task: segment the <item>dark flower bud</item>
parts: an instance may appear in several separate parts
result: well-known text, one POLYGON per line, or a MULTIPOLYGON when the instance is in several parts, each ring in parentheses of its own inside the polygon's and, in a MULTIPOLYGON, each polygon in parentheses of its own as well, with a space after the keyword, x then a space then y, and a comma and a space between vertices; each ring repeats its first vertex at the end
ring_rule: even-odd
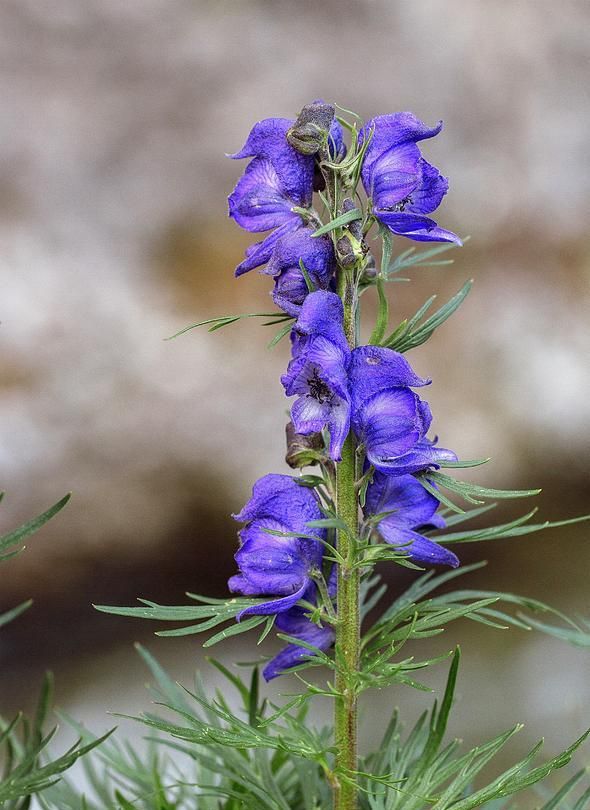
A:
POLYGON ((292 127, 287 131, 287 141, 295 150, 304 155, 314 155, 327 144, 328 135, 334 119, 335 109, 333 105, 320 101, 316 101, 311 104, 304 106, 292 127))
MULTIPOLYGON (((363 240, 362 225, 362 221, 359 219, 348 224, 347 228, 351 233, 359 242, 363 240)), ((343 214, 353 210, 357 207, 351 198, 347 198, 342 202, 341 209, 341 213, 343 214)))
MULTIPOLYGON (((368 253, 368 248, 363 236, 361 220, 354 220, 344 227, 344 235, 337 240, 336 245, 336 251, 339 262, 341 266, 349 266, 354 264, 368 253)), ((342 215, 352 210, 356 207, 352 199, 348 198, 343 201, 341 208, 342 215)))
POLYGON ((307 435, 298 434, 292 422, 289 422, 286 426, 286 433, 287 451, 285 459, 287 464, 294 469, 317 464, 317 455, 324 450, 324 443, 321 433, 314 433, 307 435))
POLYGON ((313 191, 316 192, 324 191, 326 187, 326 183, 325 178, 320 168, 318 161, 316 160, 314 163, 313 188, 313 191))
POLYGON ((351 266, 355 263, 357 258, 355 254, 355 250, 351 239, 347 234, 336 241, 336 252, 339 264, 345 267, 351 266))
POLYGON ((366 260, 366 263, 362 275, 361 279, 361 283, 369 283, 375 279, 377 275, 376 263, 373 255, 369 254, 366 260))

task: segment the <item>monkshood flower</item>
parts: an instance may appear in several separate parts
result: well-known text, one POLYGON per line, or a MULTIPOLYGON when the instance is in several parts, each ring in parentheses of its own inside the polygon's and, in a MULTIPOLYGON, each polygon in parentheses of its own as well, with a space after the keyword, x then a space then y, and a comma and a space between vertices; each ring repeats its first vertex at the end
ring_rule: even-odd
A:
POLYGON ((296 432, 305 435, 321 432, 327 426, 330 434, 330 457, 336 461, 340 460, 343 445, 350 428, 350 402, 347 371, 351 354, 343 329, 343 305, 336 293, 317 291, 306 296, 292 334, 293 346, 293 358, 281 380, 288 396, 297 395, 297 399, 292 407, 291 416, 296 432))
MULTIPOLYGON (((250 232, 272 231, 265 239, 247 248, 245 259, 235 270, 237 276, 267 263, 279 241, 285 236, 301 227, 305 222, 293 208, 310 208, 315 184, 317 189, 316 164, 314 153, 301 153, 288 142, 287 134, 296 123, 295 119, 267 118, 254 125, 243 148, 229 157, 234 159, 253 158, 228 199, 229 213, 241 227, 250 232)), ((332 157, 341 156, 345 150, 342 129, 339 123, 334 119, 328 132, 328 149, 332 157)), ((333 111, 333 107, 315 101, 309 108, 319 105, 333 111)))
POLYGON ((461 245, 461 240, 454 233, 439 227, 435 221, 427 216, 437 208, 448 189, 448 181, 437 169, 422 158, 417 142, 437 135, 442 130, 442 121, 433 127, 428 127, 411 113, 402 112, 376 117, 368 121, 359 133, 359 145, 373 132, 364 157, 361 173, 362 181, 367 194, 373 201, 373 212, 377 219, 394 233, 418 241, 430 241, 451 242, 461 245))
POLYGON ((335 259, 332 241, 328 236, 312 237, 314 230, 309 227, 302 227, 278 240, 273 250, 269 262, 262 272, 275 277, 275 287, 272 294, 274 302, 289 315, 298 316, 302 305, 309 291, 300 263, 302 262, 312 282, 317 289, 327 289, 332 279, 335 268, 335 259))
POLYGON ((293 123, 291 119, 267 118, 254 125, 243 148, 238 152, 229 156, 235 159, 253 157, 228 199, 229 214, 244 229, 251 232, 273 231, 263 241, 249 247, 246 252, 246 257, 236 270, 236 276, 268 262, 278 239, 302 226, 303 221, 300 215, 291 209, 295 207, 308 208, 311 204, 313 191, 314 155, 304 155, 295 150, 287 141, 286 134, 293 123))
POLYGON ((448 450, 436 447, 434 442, 426 438, 432 419, 430 407, 409 388, 427 385, 431 381, 417 376, 403 356, 393 350, 374 346, 362 346, 352 352, 349 370, 350 388, 352 400, 352 426, 359 442, 364 445, 367 459, 377 470, 394 475, 399 475, 438 466, 442 460, 457 461, 455 454, 448 450))
POLYGON ((395 546, 411 560, 420 564, 459 566, 459 561, 455 554, 419 533, 420 528, 445 528, 445 520, 436 512, 440 504, 434 496, 425 490, 418 480, 411 475, 386 475, 376 471, 367 491, 364 512, 366 517, 391 512, 378 523, 378 531, 385 542, 395 546))
POLYGON ((313 491, 297 484, 295 479, 287 475, 269 474, 258 480, 254 485, 251 499, 234 518, 247 524, 239 533, 241 547, 234 556, 241 572, 229 579, 229 589, 245 596, 273 596, 273 600, 245 609, 237 618, 250 614, 264 615, 280 613, 293 607, 313 583, 311 576, 313 571, 322 565, 324 533, 320 530, 307 527, 306 522, 323 518, 316 496, 313 491), (301 537, 283 535, 301 533, 301 537), (268 530, 284 534, 271 534, 268 530))
MULTIPOLYGON (((294 607, 289 610, 278 615, 275 622, 275 628, 279 631, 301 640, 325 652, 333 645, 335 637, 334 629, 329 625, 320 626, 311 621, 308 616, 309 611, 302 607, 294 607)), ((263 676, 267 682, 300 663, 313 653, 309 650, 291 642, 279 652, 263 669, 263 676)), ((310 593, 305 597, 314 604, 318 594, 310 593)))

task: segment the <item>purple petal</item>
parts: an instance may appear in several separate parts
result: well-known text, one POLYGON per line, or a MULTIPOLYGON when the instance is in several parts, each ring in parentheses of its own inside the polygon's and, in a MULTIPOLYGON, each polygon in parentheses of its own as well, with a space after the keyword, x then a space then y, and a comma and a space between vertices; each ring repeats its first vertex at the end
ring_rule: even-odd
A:
POLYGON ((236 277, 265 264, 268 262, 277 243, 288 234, 296 230, 302 226, 302 219, 298 216, 294 216, 283 222, 285 223, 276 229, 263 240, 248 247, 245 252, 246 257, 235 270, 236 277))
POLYGON ((292 405, 291 416, 296 432, 306 435, 319 432, 327 426, 330 434, 330 446, 329 450, 331 458, 335 461, 340 461, 342 448, 350 428, 350 407, 348 401, 335 396, 331 401, 320 403, 310 395, 303 395, 292 405))
POLYGON ((422 526, 433 525, 433 518, 440 505, 438 499, 427 491, 416 478, 411 475, 387 475, 376 471, 372 482, 367 489, 366 502, 364 511, 366 515, 374 515, 393 510, 397 511, 381 520, 379 524, 379 531, 387 541, 388 533, 397 528, 417 529, 422 526))
POLYGON ((316 399, 330 399, 332 394, 340 398, 348 400, 348 378, 346 368, 347 355, 342 352, 338 346, 326 338, 320 336, 307 339, 303 348, 290 362, 285 375, 280 378, 288 396, 313 393, 313 388, 323 383, 326 390, 322 397, 317 393, 316 399))
POLYGON ((326 236, 312 237, 313 229, 308 227, 303 227, 281 239, 276 245, 267 267, 264 272, 274 276, 294 268, 301 276, 300 261, 302 261, 313 280, 319 281, 326 285, 335 268, 335 258, 331 239, 326 236))
POLYGON ((400 235, 407 236, 412 233, 433 230, 436 226, 436 222, 422 214, 413 213, 409 213, 405 211, 390 211, 385 209, 375 208, 374 212, 379 221, 395 233, 400 235))
POLYGON ((442 128, 442 121, 433 127, 429 127, 410 112, 401 112, 374 117, 367 122, 359 133, 358 141, 360 145, 372 130, 372 136, 364 158, 362 172, 364 185, 370 187, 370 176, 374 162, 386 152, 395 149, 406 143, 415 143, 420 140, 438 135, 442 128), (364 181, 366 177, 369 181, 367 185, 364 181))
POLYGON ((313 156, 304 156, 291 147, 286 139, 287 130, 293 123, 293 119, 269 118, 258 122, 253 127, 243 148, 238 152, 229 156, 235 159, 239 159, 247 157, 264 158, 270 162, 279 180, 281 189, 291 199, 293 204, 303 207, 307 207, 311 204, 314 162, 313 156))
MULTIPOLYGON (((277 618, 276 626, 283 632, 298 638, 325 652, 333 645, 335 637, 333 628, 329 626, 319 627, 311 622, 305 616, 304 611, 296 608, 287 613, 283 613, 277 618)), ((264 667, 263 674, 264 680, 269 681, 312 656, 313 652, 295 644, 289 644, 264 667)))
POLYGON ((304 582, 304 585, 297 591, 287 596, 257 605, 249 607, 240 612, 236 617, 239 622, 245 615, 267 615, 278 614, 293 608, 298 601, 302 599, 309 584, 304 582))
POLYGON ((429 429, 429 423, 424 418, 425 413, 418 396, 406 388, 393 388, 377 394, 364 403, 361 408, 353 412, 353 426, 358 438, 365 443, 368 461, 378 469, 387 469, 387 463, 410 451, 429 429))
POLYGON ((329 454, 332 460, 340 463, 342 455, 342 448, 350 430, 350 409, 347 402, 342 401, 340 408, 332 410, 331 418, 328 423, 328 428, 330 436, 329 454))
POLYGON ((248 583, 257 587, 259 594, 286 595, 298 590, 302 584, 308 581, 309 559, 303 554, 301 541, 296 538, 273 535, 264 530, 268 529, 279 531, 287 531, 286 527, 268 519, 255 520, 239 533, 243 544, 234 556, 240 571, 248 583))
POLYGON ((423 159, 420 160, 421 180, 417 187, 411 194, 411 199, 408 203, 405 210, 423 214, 428 214, 435 210, 440 204, 444 196, 447 192, 449 183, 447 178, 441 175, 437 168, 433 166, 423 159))
POLYGON ((232 517, 236 520, 242 522, 249 522, 255 519, 269 518, 277 521, 289 527, 288 531, 300 531, 304 534, 317 534, 321 537, 321 532, 310 530, 305 526, 306 522, 319 519, 322 515, 317 498, 311 489, 299 485, 291 476, 275 474, 268 474, 257 481, 254 485, 251 498, 240 512, 232 517))
POLYGON ((335 117, 330 128, 328 139, 328 147, 330 156, 332 160, 337 159, 342 159, 346 154, 347 149, 344 140, 344 135, 342 127, 339 121, 335 117))
POLYGON ((462 240, 454 233, 439 227, 435 227, 426 231, 414 231, 403 233, 404 236, 415 241, 428 242, 451 242, 461 246, 463 245, 462 240))
POLYGON ((276 305, 286 313, 294 317, 298 317, 302 305, 309 292, 306 282, 300 270, 293 268, 286 271, 275 278, 275 286, 272 292, 272 298, 276 305))
POLYGON ((343 329, 343 303, 336 293, 319 290, 308 295, 305 301, 298 319, 294 327, 295 332, 300 335, 309 336, 322 336, 326 338, 341 350, 348 358, 350 351, 343 329))
POLYGON ((228 198, 229 214, 244 229, 251 232, 267 231, 280 226, 286 222, 295 218, 299 220, 299 216, 291 210, 296 203, 290 198, 282 185, 278 175, 269 159, 255 158, 248 166, 228 198))
POLYGON ((355 410, 361 407, 363 403, 376 393, 390 388, 402 386, 413 387, 420 387, 430 384, 431 380, 427 378, 421 378, 415 373, 403 355, 390 349, 374 346, 363 346, 353 350, 349 370, 353 404, 355 410))
POLYGON ((380 529, 382 535, 386 542, 394 546, 400 546, 400 551, 408 556, 412 561, 428 565, 447 565, 454 568, 458 567, 460 563, 456 555, 432 540, 421 535, 409 529, 397 527, 386 533, 380 529))
POLYGON ((365 176, 366 181, 365 188, 367 195, 373 197, 373 208, 397 210, 397 206, 410 195, 414 193, 420 182, 421 174, 420 166, 421 158, 419 148, 413 143, 408 143, 400 146, 383 154, 373 163, 369 177, 365 176))
POLYGON ((410 451, 396 459, 392 457, 385 462, 377 464, 379 470, 394 475, 400 475, 419 472, 429 468, 438 468, 441 461, 457 461, 457 456, 451 451, 444 448, 435 447, 435 443, 423 437, 410 451))

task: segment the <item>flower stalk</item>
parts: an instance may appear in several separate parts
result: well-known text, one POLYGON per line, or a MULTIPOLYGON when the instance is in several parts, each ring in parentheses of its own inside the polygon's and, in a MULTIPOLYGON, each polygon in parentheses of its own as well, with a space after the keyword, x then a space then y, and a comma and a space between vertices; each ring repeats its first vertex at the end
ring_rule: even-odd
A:
MULTIPOLYGON (((342 460, 336 465, 336 503, 337 515, 347 528, 338 531, 338 550, 344 562, 338 567, 337 590, 337 616, 335 648, 337 667, 335 681, 337 696, 335 700, 335 723, 336 771, 354 773, 357 769, 358 712, 356 688, 356 676, 359 666, 360 636, 359 585, 359 569, 354 564, 356 560, 356 540, 358 533, 358 502, 355 484, 356 466, 356 448, 352 430, 343 445, 342 460)), ((338 288, 344 306, 344 331, 350 348, 354 350, 356 343, 356 320, 354 284, 350 268, 339 267, 338 288)), ((337 779, 334 790, 334 810, 353 810, 357 807, 358 789, 356 778, 337 779)))
MULTIPOLYGON (((358 507, 354 476, 355 470, 355 452, 352 434, 349 434, 342 451, 342 460, 337 466, 337 514, 347 528, 338 531, 338 549, 345 562, 338 569, 337 591, 336 658, 337 665, 335 715, 336 771, 356 772, 357 768, 357 711, 356 676, 359 664, 360 630, 359 597, 359 568, 354 566, 356 538, 358 531, 358 507)), ((355 780, 347 778, 346 782, 338 778, 334 793, 334 810, 352 810, 357 807, 357 786, 355 780)))

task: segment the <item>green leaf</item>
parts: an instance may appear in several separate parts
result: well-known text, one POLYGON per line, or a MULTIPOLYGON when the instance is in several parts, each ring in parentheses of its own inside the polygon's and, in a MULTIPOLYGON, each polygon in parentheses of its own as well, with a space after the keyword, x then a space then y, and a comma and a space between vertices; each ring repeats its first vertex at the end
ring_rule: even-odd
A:
POLYGON ((258 318, 273 318, 273 323, 285 320, 293 320, 292 317, 279 310, 272 313, 249 313, 234 315, 221 316, 207 319, 190 325, 182 329, 164 340, 172 340, 184 334, 193 329, 205 326, 209 326, 208 332, 212 332, 243 319, 258 318))
POLYGON ((433 710, 431 730, 423 755, 424 765, 428 765, 439 749, 445 734, 453 700, 461 654, 459 646, 455 650, 449 671, 444 696, 437 716, 433 710))
POLYGON ((379 276, 376 282, 379 302, 378 315, 376 325, 369 339, 369 345, 380 345, 386 331, 388 323, 388 301, 385 293, 383 277, 379 276))
POLYGON ((318 237, 334 230, 356 220, 362 219, 362 212, 356 208, 342 214, 316 230, 312 235, 312 237, 318 237))
POLYGON ((29 521, 10 533, 0 537, 0 561, 4 558, 2 553, 12 547, 21 543, 25 539, 36 532, 62 509, 67 504, 71 497, 71 493, 67 493, 63 498, 37 517, 29 521))
POLYGON ((559 810, 559 808, 563 807, 562 802, 580 780, 582 778, 586 775, 586 771, 582 769, 572 776, 553 797, 540 808, 540 810, 559 810))
MULTIPOLYGON (((456 243, 446 243, 421 251, 417 251, 415 247, 410 248, 397 256, 393 263, 389 267, 389 274, 395 274, 406 268, 413 267, 424 267, 445 265, 452 264, 454 260, 436 261, 430 261, 435 257, 458 247, 456 243)), ((463 242, 468 241, 469 237, 466 237, 463 242)))
POLYGON ((487 463, 492 459, 489 457, 487 458, 478 459, 472 460, 459 460, 455 462, 441 460, 437 461, 438 465, 442 468, 468 468, 480 466, 487 463))
POLYGON ((267 348, 270 349, 279 343, 282 338, 286 336, 291 331, 292 327, 292 320, 289 320, 278 332, 267 345, 267 348))
POLYGON ((572 525, 590 520, 590 515, 559 521, 547 521, 535 524, 528 524, 529 519, 539 511, 535 509, 512 521, 483 529, 435 535, 438 541, 446 544, 456 542, 475 542, 521 536, 568 525, 572 525))
POLYGON ((472 503, 482 503, 474 498, 491 498, 506 499, 527 497, 534 496, 540 493, 541 489, 523 490, 503 490, 484 487, 468 482, 461 482, 457 481, 451 477, 437 471, 429 471, 423 475, 431 482, 459 494, 466 500, 472 503))
POLYGON ((228 638, 248 631, 256 627, 267 620, 268 616, 264 615, 262 616, 254 616, 235 624, 231 625, 208 639, 203 643, 203 647, 210 647, 228 638))
POLYGON ((431 337, 435 330, 451 316, 456 311, 468 294, 474 281, 469 279, 457 294, 419 326, 411 331, 407 330, 404 334, 392 341, 392 339, 385 344, 390 348, 402 353, 423 344, 431 337))
POLYGON ((32 605, 32 600, 27 600, 16 607, 0 615, 0 627, 7 624, 20 615, 32 605))
POLYGON ((473 793, 461 801, 453 804, 453 810, 470 810, 498 796, 504 796, 516 793, 546 777, 551 772, 564 766, 570 762, 573 754, 586 739, 590 733, 590 729, 579 738, 565 751, 540 766, 529 768, 531 762, 542 744, 541 742, 523 759, 498 777, 485 787, 473 793))
POLYGON ((527 619, 528 623, 535 629, 578 647, 585 648, 590 648, 590 623, 587 631, 579 628, 564 628, 550 625, 531 619, 527 619))
POLYGON ((314 284, 304 263, 303 259, 299 258, 299 265, 306 284, 307 289, 309 293, 313 292, 317 289, 315 284, 314 284))

